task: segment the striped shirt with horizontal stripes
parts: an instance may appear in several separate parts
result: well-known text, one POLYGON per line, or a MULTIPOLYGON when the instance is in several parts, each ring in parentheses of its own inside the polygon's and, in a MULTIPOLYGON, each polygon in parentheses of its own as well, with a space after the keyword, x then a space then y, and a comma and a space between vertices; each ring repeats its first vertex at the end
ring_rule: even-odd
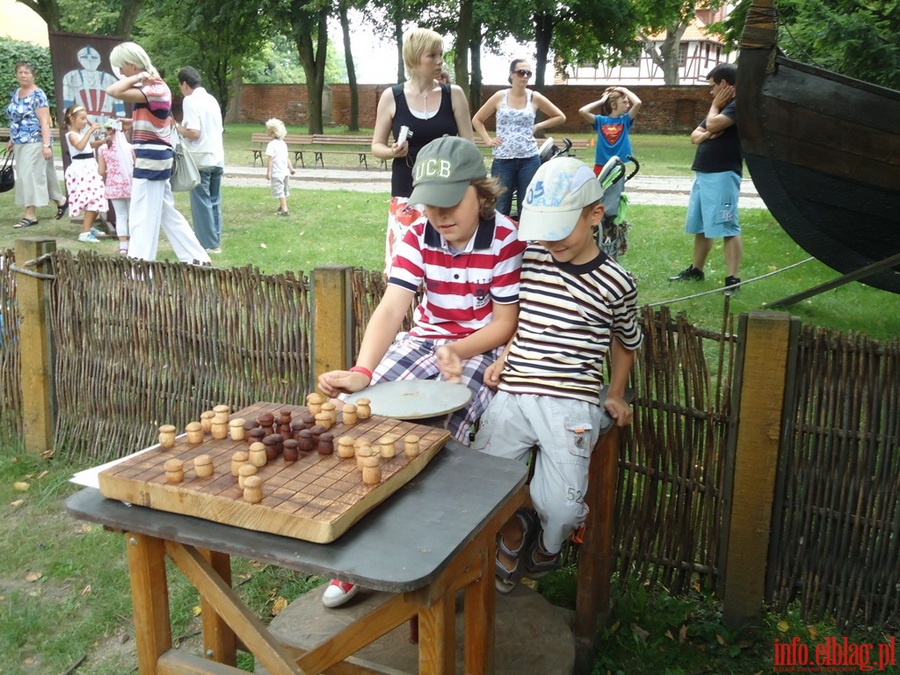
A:
POLYGON ((538 244, 532 242, 525 251, 521 276, 519 324, 500 379, 499 389, 510 393, 540 395, 580 400, 599 404, 599 390, 604 381, 604 364, 614 336, 629 350, 638 349, 642 338, 638 324, 636 307, 637 293, 635 282, 629 273, 602 252, 590 262, 580 265, 556 262, 548 251, 538 244))
POLYGON ((133 122, 132 141, 135 153, 134 178, 141 178, 154 181, 168 180, 171 175, 173 156, 171 144, 171 127, 169 121, 172 100, 170 89, 162 79, 146 82, 140 90, 145 98, 145 102, 133 104, 133 122))
POLYGON ((481 219, 474 235, 462 250, 455 251, 428 221, 418 222, 409 227, 395 254, 388 283, 415 293, 423 283, 426 293, 414 313, 415 325, 409 332, 410 336, 428 339, 461 339, 486 326, 492 319, 492 303, 513 304, 518 301, 520 271, 525 243, 518 241, 516 223, 496 211, 493 219, 481 219))

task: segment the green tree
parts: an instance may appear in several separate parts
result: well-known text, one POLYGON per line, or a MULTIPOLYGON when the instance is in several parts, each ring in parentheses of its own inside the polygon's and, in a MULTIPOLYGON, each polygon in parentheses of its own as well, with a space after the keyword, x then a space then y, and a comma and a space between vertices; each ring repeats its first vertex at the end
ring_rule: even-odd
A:
MULTIPOLYGON (((893 0, 778 0, 779 33, 779 45, 790 58, 859 79, 900 90, 900 4, 893 0)), ((726 21, 711 27, 721 34, 732 48, 738 48, 749 1, 743 0, 726 21)))
MULTIPOLYGON (((696 0, 633 0, 641 28, 638 34, 644 51, 663 72, 665 85, 675 85, 679 83, 680 42, 685 32, 696 14, 696 0), (666 34, 662 41, 651 40, 651 37, 660 33, 666 34)), ((718 3, 710 3, 708 7, 712 8, 718 3)))
POLYGON ((22 4, 32 9, 46 22, 50 31, 65 31, 107 35, 111 34, 126 37, 130 36, 138 16, 144 4, 143 0, 17 0, 22 4))

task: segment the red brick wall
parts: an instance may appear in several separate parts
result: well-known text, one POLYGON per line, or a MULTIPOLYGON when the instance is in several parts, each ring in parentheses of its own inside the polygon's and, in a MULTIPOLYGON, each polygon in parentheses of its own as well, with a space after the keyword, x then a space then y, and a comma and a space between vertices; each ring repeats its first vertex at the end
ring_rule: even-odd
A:
MULTIPOLYGON (((692 130, 707 111, 710 100, 707 86, 635 86, 630 88, 644 102, 634 129, 634 133, 686 133, 692 130)), ((239 107, 239 121, 244 122, 264 122, 271 117, 277 117, 289 125, 305 125, 307 121, 307 98, 305 85, 256 85, 243 85, 239 107)), ((579 118, 578 109, 585 104, 600 98, 606 85, 597 86, 577 85, 551 85, 543 88, 542 92, 567 115, 567 122, 558 130, 570 132, 586 132, 590 127, 579 118)), ((346 125, 349 120, 349 87, 345 84, 332 84, 326 90, 326 124, 329 119, 327 107, 330 97, 331 111, 330 120, 336 125, 346 125)), ((382 91, 391 85, 359 85, 359 124, 361 128, 373 129, 377 104, 382 91)), ((502 87, 490 85, 483 88, 485 99, 502 87)))

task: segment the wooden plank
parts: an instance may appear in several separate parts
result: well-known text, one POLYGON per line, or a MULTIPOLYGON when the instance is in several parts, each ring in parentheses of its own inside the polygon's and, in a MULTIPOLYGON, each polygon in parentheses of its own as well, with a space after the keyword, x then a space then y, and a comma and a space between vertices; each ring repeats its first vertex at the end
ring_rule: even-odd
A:
POLYGON ((132 532, 124 532, 132 594, 139 675, 154 675, 157 671, 157 662, 160 656, 172 648, 172 643, 164 547, 162 540, 132 532))
MULTIPOLYGON (((377 416, 351 426, 344 425, 340 416, 337 425, 331 429, 335 439, 345 435, 355 439, 365 439, 376 448, 378 439, 394 437, 397 454, 393 459, 381 459, 382 482, 376 485, 364 485, 355 458, 342 459, 335 454, 320 455, 316 452, 303 455, 296 462, 285 462, 282 456, 257 470, 263 481, 264 498, 260 504, 247 503, 231 471, 231 458, 235 451, 247 449, 247 441, 215 440, 210 438, 197 445, 188 444, 185 435, 178 438, 173 448, 144 453, 114 466, 99 474, 100 490, 106 497, 165 511, 193 516, 243 528, 321 543, 334 541, 368 512, 398 490, 421 471, 450 438, 448 430, 377 416), (166 481, 164 463, 173 458, 182 459, 185 469, 183 483, 171 484, 166 481), (197 478, 193 468, 193 459, 202 454, 210 455, 215 472, 211 478, 197 478), (403 438, 409 435, 419 435, 420 454, 412 460, 403 453, 403 438)), ((296 419, 307 412, 307 407, 260 403, 234 413, 233 418, 255 419, 263 412, 291 412, 296 419)))
MULTIPOLYGON (((432 606, 419 610, 419 673, 423 675, 435 675, 455 672, 455 632, 456 626, 455 613, 455 598, 453 594, 448 594, 441 597, 432 606)), ((473 672, 484 672, 479 669, 473 672)))
POLYGON ((326 266, 316 268, 312 274, 313 296, 312 300, 314 333, 313 358, 313 373, 323 373, 333 370, 349 368, 352 364, 352 304, 350 296, 351 283, 350 278, 351 267, 342 266, 326 266))
MULTIPOLYGON (((235 635, 224 620, 207 601, 201 594, 201 613, 204 654, 207 658, 226 665, 237 666, 237 652, 235 635)), ((200 552, 214 570, 228 587, 232 585, 232 577, 230 555, 201 548, 200 552)))
MULTIPOLYGON (((29 346, 21 350, 20 361, 24 447, 26 452, 36 454, 48 452, 54 447, 54 422, 52 402, 52 386, 48 316, 49 281, 24 274, 17 274, 15 278, 17 289, 17 302, 20 344, 29 346)), ((55 239, 35 237, 16 240, 15 258, 18 265, 23 268, 26 263, 57 251, 55 239)), ((30 271, 47 274, 52 272, 50 260, 30 267, 30 271)))
POLYGON ((198 656, 172 649, 160 657, 158 664, 157 675, 246 675, 246 671, 227 665, 218 663, 198 656))
POLYGON ((739 391, 737 399, 739 424, 736 441, 730 521, 728 525, 728 542, 724 569, 725 585, 723 600, 723 615, 727 625, 737 628, 759 614, 763 602, 774 487, 776 475, 792 319, 785 313, 756 311, 741 316, 744 349, 739 391))

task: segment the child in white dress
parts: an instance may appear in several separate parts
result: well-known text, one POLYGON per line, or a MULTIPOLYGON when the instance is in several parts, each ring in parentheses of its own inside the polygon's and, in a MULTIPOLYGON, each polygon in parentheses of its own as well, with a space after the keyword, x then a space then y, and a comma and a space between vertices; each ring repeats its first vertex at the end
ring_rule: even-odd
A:
POLYGON ((65 112, 63 131, 65 140, 68 145, 71 163, 66 170, 65 176, 70 214, 74 217, 84 211, 82 230, 78 238, 78 242, 91 243, 99 242, 92 230, 98 212, 107 212, 103 182, 100 176, 97 162, 94 155, 94 149, 103 143, 103 140, 92 140, 92 134, 101 128, 100 124, 88 122, 85 108, 80 105, 72 105, 65 112))

